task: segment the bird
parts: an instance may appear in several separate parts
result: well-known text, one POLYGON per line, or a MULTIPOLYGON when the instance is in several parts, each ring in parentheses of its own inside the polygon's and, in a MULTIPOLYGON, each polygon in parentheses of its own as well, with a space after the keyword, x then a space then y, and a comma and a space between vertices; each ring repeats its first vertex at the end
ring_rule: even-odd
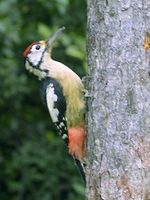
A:
POLYGON ((71 69, 64 64, 60 62, 53 59, 52 58, 51 54, 54 42, 63 31, 64 31, 65 27, 61 27, 46 40, 31 43, 23 52, 23 56, 25 59, 25 68, 39 79, 42 85, 42 97, 47 107, 52 121, 55 127, 57 132, 65 142, 67 146, 69 154, 71 154, 75 161, 85 182, 85 157, 86 141, 85 118, 85 107, 84 90, 84 86, 80 77, 71 69))

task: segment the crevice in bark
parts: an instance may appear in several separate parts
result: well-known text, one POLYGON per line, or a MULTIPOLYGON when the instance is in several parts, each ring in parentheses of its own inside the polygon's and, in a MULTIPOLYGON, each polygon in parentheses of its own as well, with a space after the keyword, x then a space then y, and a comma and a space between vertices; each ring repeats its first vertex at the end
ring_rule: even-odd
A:
POLYGON ((106 0, 106 6, 108 6, 108 0, 106 0))

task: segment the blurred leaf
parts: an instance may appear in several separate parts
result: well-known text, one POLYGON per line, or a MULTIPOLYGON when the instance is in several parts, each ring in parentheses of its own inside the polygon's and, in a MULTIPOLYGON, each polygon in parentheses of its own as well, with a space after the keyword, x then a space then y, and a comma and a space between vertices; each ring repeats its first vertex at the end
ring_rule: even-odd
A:
POLYGON ((50 29, 51 28, 46 25, 42 23, 39 23, 38 26, 38 32, 41 36, 42 37, 45 39, 49 37, 51 33, 50 29))
POLYGON ((73 187, 78 194, 83 195, 85 194, 85 190, 83 186, 78 183, 74 183, 73 186, 73 187))
POLYGON ((82 51, 79 50, 81 49, 79 49, 75 46, 71 45, 73 46, 69 46, 66 51, 66 53, 70 56, 80 59, 83 59, 84 57, 84 55, 82 51))

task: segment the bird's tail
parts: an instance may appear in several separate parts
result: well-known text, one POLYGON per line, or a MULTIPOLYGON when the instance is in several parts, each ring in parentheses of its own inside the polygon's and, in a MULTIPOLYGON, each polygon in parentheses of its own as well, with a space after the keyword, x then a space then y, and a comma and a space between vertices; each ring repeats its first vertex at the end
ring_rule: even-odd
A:
POLYGON ((85 184, 86 184, 85 171, 85 166, 86 168, 85 163, 81 162, 77 159, 74 157, 73 157, 78 169, 84 183, 85 184))

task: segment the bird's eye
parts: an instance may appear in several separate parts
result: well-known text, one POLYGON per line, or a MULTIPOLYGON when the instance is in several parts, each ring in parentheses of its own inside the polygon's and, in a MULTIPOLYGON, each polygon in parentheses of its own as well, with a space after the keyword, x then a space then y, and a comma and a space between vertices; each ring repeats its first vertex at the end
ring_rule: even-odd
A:
POLYGON ((35 49, 36 47, 36 50, 39 50, 41 48, 40 45, 36 45, 35 49))

